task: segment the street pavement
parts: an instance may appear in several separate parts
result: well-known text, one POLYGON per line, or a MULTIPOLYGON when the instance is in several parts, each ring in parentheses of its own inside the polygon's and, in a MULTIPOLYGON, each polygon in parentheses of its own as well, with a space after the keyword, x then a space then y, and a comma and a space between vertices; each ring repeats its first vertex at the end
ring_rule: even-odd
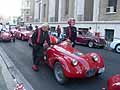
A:
POLYGON ((101 54, 105 60, 106 70, 103 76, 99 77, 96 77, 84 79, 74 79, 70 80, 67 84, 63 85, 59 85, 56 81, 53 74, 52 70, 45 64, 41 64, 40 66, 40 70, 39 72, 35 72, 31 69, 32 63, 32 49, 33 48, 29 47, 28 43, 24 41, 16 40, 16 42, 14 43, 0 43, 0 45, 7 54, 8 56, 19 70, 24 77, 32 86, 35 90, 102 90, 102 88, 107 86, 107 81, 110 76, 113 75, 120 73, 119 67, 120 65, 120 55, 112 51, 101 49, 89 48, 85 46, 83 46, 77 45, 76 48, 82 52, 85 53, 92 52, 96 52, 101 54))
POLYGON ((13 78, 8 69, 6 63, 5 65, 4 58, 5 60, 4 56, 1 55, 1 53, 4 53, 2 52, 1 51, 0 49, 0 86, 0 90, 14 90, 16 86, 16 83, 13 78))
POLYGON ((2 72, 2 66, 0 66, 0 90, 8 90, 8 89, 5 82, 2 72))

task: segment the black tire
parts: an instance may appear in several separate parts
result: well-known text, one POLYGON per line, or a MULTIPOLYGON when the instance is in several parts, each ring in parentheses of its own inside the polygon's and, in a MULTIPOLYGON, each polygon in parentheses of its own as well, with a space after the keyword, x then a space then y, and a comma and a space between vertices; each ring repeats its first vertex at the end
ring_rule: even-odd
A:
POLYGON ((115 48, 115 51, 118 53, 120 53, 120 44, 117 44, 115 48))
POLYGON ((94 46, 94 43, 91 41, 88 42, 88 47, 91 48, 94 46))
POLYGON ((60 63, 58 62, 56 62, 54 66, 54 74, 56 79, 58 83, 62 85, 66 83, 67 81, 67 79, 65 75, 64 74, 63 69, 60 63))

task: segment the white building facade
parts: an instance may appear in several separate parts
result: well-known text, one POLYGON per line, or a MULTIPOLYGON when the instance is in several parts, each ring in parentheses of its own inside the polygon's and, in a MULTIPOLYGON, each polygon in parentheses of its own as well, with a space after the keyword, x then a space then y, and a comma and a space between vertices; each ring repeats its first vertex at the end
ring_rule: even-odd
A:
POLYGON ((67 22, 68 18, 75 18, 76 20, 76 25, 77 29, 88 29, 89 27, 93 27, 92 28, 95 32, 99 32, 100 33, 100 37, 104 38, 108 41, 112 41, 115 39, 120 39, 120 33, 119 29, 120 25, 120 16, 119 12, 120 8, 120 0, 40 0, 39 9, 37 5, 36 7, 35 16, 34 18, 39 19, 38 22, 34 22, 33 24, 35 25, 39 25, 43 22, 49 22, 50 26, 55 29, 57 26, 59 24, 63 30, 67 27, 67 22), (112 7, 117 8, 112 12, 110 12, 111 10, 110 6, 111 7, 112 7), (118 21, 115 21, 116 19, 118 21), (105 10, 107 9, 108 11, 105 10), (39 10, 39 14, 38 12, 39 10), (112 21, 113 19, 114 21, 112 21))
POLYGON ((74 18, 79 21, 89 21, 98 20, 99 8, 99 0, 36 0, 35 3, 35 7, 34 14, 35 12, 34 20, 40 22, 46 21, 51 22, 59 22, 68 20, 68 18, 74 18))
POLYGON ((21 16, 24 22, 33 22, 34 20, 34 9, 35 11, 34 7, 35 9, 34 3, 35 5, 34 0, 22 0, 22 5, 21 12, 21 16))

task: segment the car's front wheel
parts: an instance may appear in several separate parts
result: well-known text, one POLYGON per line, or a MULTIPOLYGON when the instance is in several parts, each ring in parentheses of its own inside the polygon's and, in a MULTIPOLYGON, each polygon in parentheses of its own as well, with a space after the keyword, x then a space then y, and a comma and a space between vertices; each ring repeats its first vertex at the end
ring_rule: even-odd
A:
POLYGON ((59 84, 66 84, 64 83, 68 80, 67 79, 64 74, 63 69, 60 63, 58 62, 56 62, 54 66, 54 74, 56 79, 59 84))
POLYGON ((88 47, 92 48, 94 45, 95 44, 91 41, 88 42, 88 47))
POLYGON ((115 51, 118 53, 120 53, 120 44, 116 45, 115 51))

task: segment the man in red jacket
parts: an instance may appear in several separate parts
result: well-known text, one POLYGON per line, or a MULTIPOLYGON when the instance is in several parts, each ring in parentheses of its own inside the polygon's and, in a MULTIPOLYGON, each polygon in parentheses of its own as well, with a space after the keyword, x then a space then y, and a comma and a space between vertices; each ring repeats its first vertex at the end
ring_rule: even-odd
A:
POLYGON ((46 23, 42 25, 41 28, 37 29, 34 33, 32 37, 33 49, 33 64, 32 68, 34 71, 38 71, 39 69, 38 65, 39 65, 40 60, 43 59, 44 55, 44 47, 43 46, 45 41, 47 41, 47 42, 50 47, 50 38, 48 33, 49 27, 50 26, 46 23))
POLYGON ((68 21, 69 26, 67 28, 66 35, 67 39, 69 39, 72 43, 72 47, 76 46, 75 45, 75 41, 77 36, 77 28, 73 25, 75 25, 75 19, 74 18, 70 18, 68 21))

